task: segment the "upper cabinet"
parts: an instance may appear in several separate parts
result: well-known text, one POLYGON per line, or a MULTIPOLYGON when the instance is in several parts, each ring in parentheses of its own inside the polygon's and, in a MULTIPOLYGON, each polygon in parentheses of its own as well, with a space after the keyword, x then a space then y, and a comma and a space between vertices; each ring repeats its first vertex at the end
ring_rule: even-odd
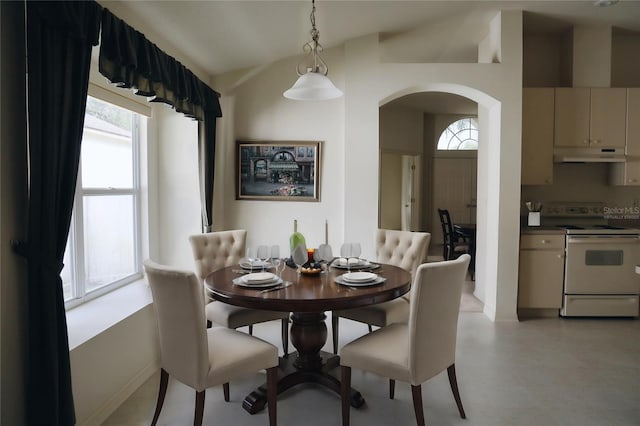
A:
POLYGON ((521 185, 536 185, 551 184, 553 180, 553 151, 554 129, 554 88, 524 88, 523 93, 523 102, 522 111, 523 115, 522 126, 522 169, 521 185))
POLYGON ((640 185, 640 88, 628 88, 627 105, 626 134, 626 147, 625 152, 626 158, 626 162, 612 165, 610 171, 610 184, 615 185, 640 185))
POLYGON ((625 148, 626 96, 627 90, 623 88, 555 88, 555 147, 586 147, 625 148))

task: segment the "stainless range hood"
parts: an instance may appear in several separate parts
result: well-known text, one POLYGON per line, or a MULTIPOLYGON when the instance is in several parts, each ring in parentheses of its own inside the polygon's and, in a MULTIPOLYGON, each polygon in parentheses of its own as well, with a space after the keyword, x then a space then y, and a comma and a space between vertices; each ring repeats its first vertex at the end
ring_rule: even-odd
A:
POLYGON ((566 163, 569 162, 573 163, 600 162, 608 163, 621 162, 625 162, 624 148, 554 148, 554 162, 566 163))

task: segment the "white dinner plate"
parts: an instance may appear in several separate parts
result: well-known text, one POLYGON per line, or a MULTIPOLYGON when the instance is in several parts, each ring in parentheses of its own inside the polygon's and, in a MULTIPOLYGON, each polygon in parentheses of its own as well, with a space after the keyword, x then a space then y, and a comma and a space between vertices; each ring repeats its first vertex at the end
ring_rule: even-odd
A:
POLYGON ((347 282, 356 283, 367 282, 375 280, 379 276, 373 273, 367 272, 351 272, 342 275, 342 279, 347 282))
POLYGON ((352 287, 362 287, 378 285, 384 283, 387 279, 378 275, 374 280, 370 281, 362 282, 350 282, 343 279, 343 276, 338 276, 335 278, 335 282, 341 285, 352 287))
POLYGON ((244 275, 241 278, 242 281, 247 284, 260 284, 272 282, 277 278, 273 273, 267 272, 258 272, 256 273, 252 273, 244 275))
POLYGON ((280 284, 283 282, 282 279, 274 275, 274 277, 272 280, 265 282, 248 282, 243 279, 247 275, 233 279, 233 283, 236 285, 249 288, 267 288, 275 286, 280 284))

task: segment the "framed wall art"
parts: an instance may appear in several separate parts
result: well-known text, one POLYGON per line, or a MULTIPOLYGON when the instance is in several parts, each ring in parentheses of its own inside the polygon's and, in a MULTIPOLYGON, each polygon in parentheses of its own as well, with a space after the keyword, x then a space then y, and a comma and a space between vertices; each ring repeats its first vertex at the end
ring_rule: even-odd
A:
POLYGON ((236 198, 247 200, 303 201, 316 202, 320 200, 319 188, 321 164, 321 141, 263 141, 237 140, 237 159, 236 198))

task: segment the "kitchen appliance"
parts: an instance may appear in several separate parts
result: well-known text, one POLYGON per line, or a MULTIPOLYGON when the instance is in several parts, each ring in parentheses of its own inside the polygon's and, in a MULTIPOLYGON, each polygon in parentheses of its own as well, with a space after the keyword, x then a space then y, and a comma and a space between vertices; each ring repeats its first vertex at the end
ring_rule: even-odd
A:
POLYGON ((554 162, 577 162, 581 163, 590 162, 625 162, 626 160, 624 148, 604 147, 590 147, 586 148, 554 148, 554 162))
POLYGON ((555 226, 565 230, 565 262, 563 296, 563 304, 560 314, 566 317, 580 316, 635 317, 639 315, 640 299, 640 277, 635 272, 635 266, 640 263, 640 229, 608 225, 603 213, 605 209, 603 203, 555 203, 546 208, 545 221, 547 225, 555 226))
POLYGON ((542 203, 530 201, 525 203, 526 206, 529 212, 528 215, 528 226, 532 227, 533 226, 540 226, 541 213, 542 203))

